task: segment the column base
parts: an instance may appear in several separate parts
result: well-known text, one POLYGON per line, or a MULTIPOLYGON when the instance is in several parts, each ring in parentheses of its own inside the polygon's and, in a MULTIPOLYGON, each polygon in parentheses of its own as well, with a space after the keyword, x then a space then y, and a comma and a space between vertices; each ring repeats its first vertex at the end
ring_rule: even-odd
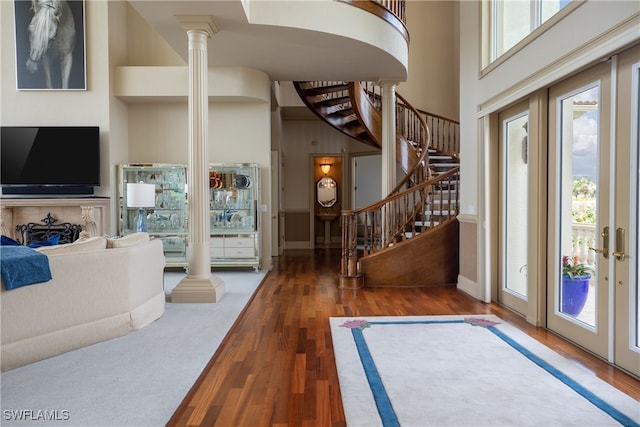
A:
POLYGON ((219 277, 213 274, 209 277, 205 278, 194 278, 186 277, 180 281, 178 285, 171 291, 171 303, 217 303, 222 299, 225 289, 225 282, 219 277))

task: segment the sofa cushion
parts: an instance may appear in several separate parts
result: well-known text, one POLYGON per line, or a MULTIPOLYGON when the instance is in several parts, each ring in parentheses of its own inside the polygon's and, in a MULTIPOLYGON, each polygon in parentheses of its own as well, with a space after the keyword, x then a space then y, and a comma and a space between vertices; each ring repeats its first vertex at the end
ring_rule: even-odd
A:
POLYGON ((106 248, 120 248, 134 246, 144 242, 149 241, 149 234, 145 232, 138 232, 136 233, 117 238, 107 238, 106 248))
POLYGON ((39 251, 47 255, 82 252, 85 251, 105 249, 106 247, 106 239, 100 236, 90 237, 86 239, 79 239, 71 243, 55 246, 44 246, 36 249, 39 251))
POLYGON ((59 234, 55 234, 50 237, 49 238, 44 240, 31 243, 28 246, 31 248, 37 248, 47 246, 53 246, 58 245, 58 243, 60 239, 60 235, 59 234))
POLYGON ((21 244, 15 240, 14 240, 7 236, 3 235, 1 236, 0 237, 0 245, 3 246, 18 246, 21 244))

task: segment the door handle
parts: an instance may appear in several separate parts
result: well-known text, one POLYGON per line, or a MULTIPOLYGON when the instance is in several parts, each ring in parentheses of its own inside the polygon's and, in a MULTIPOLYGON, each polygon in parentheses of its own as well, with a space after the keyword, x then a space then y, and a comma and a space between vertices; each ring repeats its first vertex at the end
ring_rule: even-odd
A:
POLYGON ((625 243, 625 230, 622 228, 616 228, 616 249, 613 253, 614 257, 619 261, 624 261, 627 256, 624 251, 625 243))
POLYGON ((594 252, 602 254, 602 256, 606 259, 608 259, 609 255, 609 227, 607 226, 602 229, 603 230, 601 234, 602 240, 602 249, 592 248, 594 247, 589 247, 589 249, 594 251, 594 252))

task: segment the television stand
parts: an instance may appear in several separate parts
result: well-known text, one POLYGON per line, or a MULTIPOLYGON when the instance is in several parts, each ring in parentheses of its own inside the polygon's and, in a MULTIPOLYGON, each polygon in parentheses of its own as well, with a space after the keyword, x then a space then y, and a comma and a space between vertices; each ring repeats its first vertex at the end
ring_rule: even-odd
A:
POLYGON ((47 196, 84 195, 94 195, 94 187, 81 185, 75 186, 37 185, 10 185, 2 187, 2 193, 8 195, 22 195, 47 196))

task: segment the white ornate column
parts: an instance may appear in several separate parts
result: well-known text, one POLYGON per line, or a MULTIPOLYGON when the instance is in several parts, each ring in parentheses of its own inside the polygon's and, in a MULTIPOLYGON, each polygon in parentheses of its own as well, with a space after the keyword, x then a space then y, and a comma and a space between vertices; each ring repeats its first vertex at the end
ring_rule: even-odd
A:
POLYGON ((210 240, 208 159, 208 87, 207 83, 208 75, 207 40, 219 30, 211 18, 206 16, 177 16, 176 18, 187 32, 189 48, 189 92, 188 103, 189 125, 189 152, 187 181, 189 186, 188 197, 188 217, 187 276, 172 290, 171 301, 175 303, 190 302, 196 303, 209 302, 217 302, 223 297, 225 286, 224 281, 211 273, 210 258, 210 240))
MULTIPOLYGON (((383 90, 382 97, 382 139, 381 162, 382 170, 381 172, 382 182, 381 186, 382 198, 386 198, 396 185, 396 89, 397 81, 380 81, 383 90)), ((390 226, 388 222, 387 206, 383 206, 382 211, 382 235, 385 240, 390 226)))
POLYGON ((394 81, 381 81, 381 85, 383 89, 382 104, 382 151, 381 155, 382 169, 382 194, 382 198, 386 198, 395 186, 396 182, 396 87, 397 83, 394 81))

